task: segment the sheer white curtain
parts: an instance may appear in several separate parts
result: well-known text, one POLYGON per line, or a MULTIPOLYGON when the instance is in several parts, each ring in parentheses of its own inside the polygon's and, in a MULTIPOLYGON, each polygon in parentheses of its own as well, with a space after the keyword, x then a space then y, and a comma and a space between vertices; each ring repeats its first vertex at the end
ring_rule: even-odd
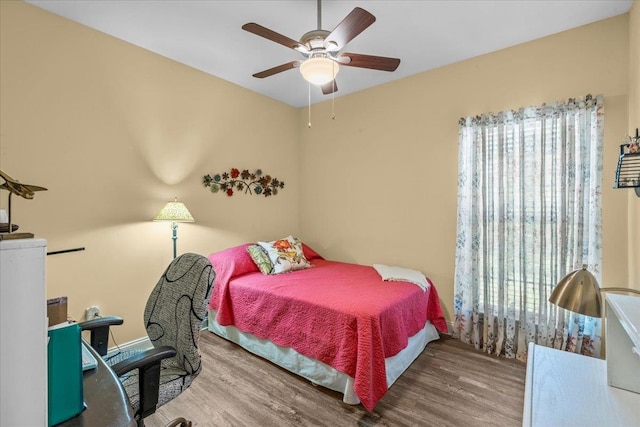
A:
POLYGON ((528 342, 591 355, 600 355, 600 319, 582 316, 559 308, 547 301, 552 291, 562 276, 585 265, 601 281, 601 211, 603 108, 602 96, 585 98, 511 111, 461 119, 459 133, 458 209, 454 306, 455 315, 454 336, 487 352, 526 360, 528 342))

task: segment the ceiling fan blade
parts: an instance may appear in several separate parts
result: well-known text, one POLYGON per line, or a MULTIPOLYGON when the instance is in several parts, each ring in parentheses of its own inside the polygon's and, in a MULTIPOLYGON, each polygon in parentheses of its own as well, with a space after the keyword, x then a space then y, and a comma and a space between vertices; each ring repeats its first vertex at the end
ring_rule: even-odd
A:
POLYGON ((386 71, 395 71, 400 64, 400 60, 401 59, 352 53, 343 53, 336 58, 341 65, 372 69, 386 71))
POLYGON ((255 23, 248 23, 242 26, 244 30, 265 38, 295 50, 305 53, 309 52, 308 51, 307 47, 303 45, 299 42, 280 34, 267 28, 255 23))
POLYGON ((359 34, 365 30, 368 26, 376 22, 376 17, 365 10, 358 7, 356 7, 331 32, 327 37, 325 41, 327 43, 335 43, 337 47, 328 50, 339 50, 352 40, 359 34))
POLYGON ((328 83, 321 86, 323 95, 327 95, 339 91, 336 83, 334 79, 332 81, 328 83))
POLYGON ((295 60, 263 71, 252 75, 254 77, 259 78, 263 78, 271 76, 275 74, 295 68, 299 67, 301 60, 295 60))

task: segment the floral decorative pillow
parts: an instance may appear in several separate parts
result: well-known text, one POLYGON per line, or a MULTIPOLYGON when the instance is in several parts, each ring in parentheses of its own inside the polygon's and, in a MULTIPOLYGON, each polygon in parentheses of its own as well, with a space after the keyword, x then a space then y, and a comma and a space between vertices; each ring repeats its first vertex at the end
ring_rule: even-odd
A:
POLYGON ((258 242, 257 244, 264 248, 268 255, 273 268, 270 274, 278 274, 286 272, 308 268, 312 266, 304 255, 301 241, 289 235, 288 237, 274 241, 268 242, 258 242))
POLYGON ((273 265, 266 250, 261 246, 257 244, 253 244, 255 245, 248 246, 247 249, 253 261, 260 270, 262 274, 267 275, 271 273, 273 269, 273 265))

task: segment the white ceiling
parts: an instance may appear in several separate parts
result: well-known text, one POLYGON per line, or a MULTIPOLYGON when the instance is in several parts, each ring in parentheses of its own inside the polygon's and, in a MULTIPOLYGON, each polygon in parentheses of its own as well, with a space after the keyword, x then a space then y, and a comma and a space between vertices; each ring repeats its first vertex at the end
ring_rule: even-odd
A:
MULTIPOLYGON (((29 3, 254 91, 297 107, 308 105, 308 86, 296 68, 264 79, 253 78, 252 74, 303 57, 300 53, 243 30, 241 26, 248 22, 254 22, 297 41, 306 32, 317 28, 316 0, 197 0, 26 0, 29 3)), ((357 5, 377 17, 377 21, 349 43, 342 51, 400 58, 402 63, 394 73, 342 66, 336 80, 339 90, 335 96, 344 95, 503 48, 624 13, 629 11, 633 0, 446 0, 440 1, 324 0, 322 4, 322 28, 330 31, 357 5)), ((329 99, 317 87, 311 87, 311 103, 329 99)))

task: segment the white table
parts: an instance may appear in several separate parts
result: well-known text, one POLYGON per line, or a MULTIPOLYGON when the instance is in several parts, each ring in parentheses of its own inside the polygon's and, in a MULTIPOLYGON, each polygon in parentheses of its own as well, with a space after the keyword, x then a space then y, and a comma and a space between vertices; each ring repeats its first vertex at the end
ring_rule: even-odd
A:
POLYGON ((530 343, 528 356, 523 419, 523 426, 551 427, 555 426, 606 427, 623 427, 640 426, 640 394, 609 386, 607 382, 607 367, 606 361, 599 359, 540 346, 530 343))
POLYGON ((542 427, 563 426, 625 427, 640 426, 640 297, 611 294, 606 294, 606 347, 607 361, 540 346, 530 343, 528 355, 523 420, 523 426, 538 426, 542 427))

